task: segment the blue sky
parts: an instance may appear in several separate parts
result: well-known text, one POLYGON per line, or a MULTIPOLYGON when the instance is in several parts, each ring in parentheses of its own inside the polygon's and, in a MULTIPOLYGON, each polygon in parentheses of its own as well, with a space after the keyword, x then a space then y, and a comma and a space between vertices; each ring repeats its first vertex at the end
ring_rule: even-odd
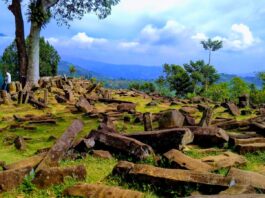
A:
MULTIPOLYGON (((207 61, 207 53, 200 44, 200 41, 209 37, 223 40, 224 44, 224 48, 214 53, 212 58, 212 62, 216 67, 219 72, 242 74, 265 70, 265 65, 264 61, 265 53, 265 47, 264 43, 265 37, 265 1, 241 0, 167 0, 121 0, 120 4, 114 7, 111 14, 107 19, 99 20, 95 15, 91 14, 84 16, 82 20, 76 20, 70 23, 70 28, 62 27, 58 27, 55 21, 51 21, 41 33, 59 52, 63 59, 79 58, 111 63, 120 64, 155 65, 159 66, 165 63, 183 64, 191 60, 196 60, 203 59, 207 61)), ((1 0, 0 5, 0 53, 2 53, 4 48, 11 42, 14 36, 14 20, 12 15, 7 9, 5 4, 1 0)), ((29 30, 29 23, 25 27, 27 35, 29 30)))

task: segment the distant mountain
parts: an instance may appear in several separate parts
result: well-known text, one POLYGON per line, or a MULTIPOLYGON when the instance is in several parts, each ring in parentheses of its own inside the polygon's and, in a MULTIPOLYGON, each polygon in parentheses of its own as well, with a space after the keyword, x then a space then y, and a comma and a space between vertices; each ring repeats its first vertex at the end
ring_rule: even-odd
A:
POLYGON ((161 66, 154 66, 132 65, 122 65, 105 63, 87 60, 79 59, 73 59, 71 58, 70 62, 90 71, 92 71, 108 78, 113 79, 117 79, 138 80, 150 80, 158 78, 162 73, 163 69, 161 66))
MULTIPOLYGON (((76 69, 76 71, 75 75, 78 76, 83 76, 87 78, 91 77, 102 78, 103 78, 102 75, 96 73, 92 71, 90 71, 81 67, 77 65, 74 65, 76 69)), ((65 61, 61 61, 58 65, 58 74, 60 75, 64 75, 64 74, 68 76, 70 75, 69 69, 70 65, 71 65, 73 64, 65 61)))
MULTIPOLYGON (((59 65, 59 74, 65 74, 69 75, 69 66, 72 62, 76 66, 77 70, 77 74, 75 75, 84 76, 95 77, 99 79, 109 79, 140 80, 146 80, 148 81, 156 79, 163 73, 163 68, 160 66, 154 66, 132 65, 119 65, 99 62, 87 60, 79 59, 72 59, 68 62, 62 61, 59 65)), ((249 74, 249 76, 245 75, 241 75, 227 74, 221 73, 219 82, 228 82, 233 78, 238 76, 248 83, 252 83, 259 87, 262 87, 262 82, 253 74, 249 74)))
POLYGON ((250 84, 254 84, 258 87, 260 88, 262 87, 262 83, 260 79, 256 76, 252 74, 249 74, 249 76, 243 75, 244 76, 240 75, 228 74, 221 73, 220 76, 219 82, 227 82, 231 80, 231 79, 235 77, 239 77, 243 79, 246 82, 250 84))
POLYGON ((6 35, 2 33, 0 33, 0 37, 5 37, 6 35))

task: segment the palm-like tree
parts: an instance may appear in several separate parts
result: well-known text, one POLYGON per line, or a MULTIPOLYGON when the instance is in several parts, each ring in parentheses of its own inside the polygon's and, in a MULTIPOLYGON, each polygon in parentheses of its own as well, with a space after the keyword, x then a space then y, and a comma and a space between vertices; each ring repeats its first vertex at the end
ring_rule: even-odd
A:
POLYGON ((208 65, 210 65, 211 59, 211 53, 212 51, 216 51, 223 47, 223 42, 219 40, 213 40, 209 38, 208 40, 201 41, 201 45, 202 44, 204 49, 209 51, 209 58, 208 65))

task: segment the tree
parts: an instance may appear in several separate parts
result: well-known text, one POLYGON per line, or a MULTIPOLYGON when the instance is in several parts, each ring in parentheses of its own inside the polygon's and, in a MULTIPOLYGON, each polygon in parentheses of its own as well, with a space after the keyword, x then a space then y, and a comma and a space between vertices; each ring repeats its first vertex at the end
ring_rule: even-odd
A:
POLYGON ((245 94, 250 94, 250 88, 248 84, 243 80, 239 77, 234 77, 229 83, 230 95, 230 99, 231 99, 235 101, 237 101, 239 96, 241 96, 245 94))
POLYGON ((165 79, 166 81, 169 85, 170 89, 176 91, 176 95, 180 96, 181 97, 186 96, 184 95, 192 91, 192 85, 191 80, 187 72, 181 66, 172 64, 173 65, 165 64, 164 64, 163 68, 164 66, 165 79))
MULTIPOLYGON (((39 51, 40 53, 39 45, 39 41, 41 29, 46 25, 52 17, 56 19, 58 24, 65 24, 69 25, 68 22, 74 20, 75 18, 80 19, 87 13, 94 12, 100 19, 104 19, 111 13, 111 9, 114 5, 118 4, 119 0, 87 0, 83 1, 79 0, 77 1, 67 0, 63 1, 55 0, 32 0, 30 1, 26 1, 25 4, 28 8, 28 20, 31 24, 30 28, 29 41, 28 55, 28 59, 27 80, 32 83, 37 83, 39 76, 39 51)), ((16 29, 19 29, 19 26, 16 26, 16 29)), ((21 6, 19 10, 21 13, 21 6)), ((20 2, 19 0, 15 1, 20 2)))
POLYGON ((263 90, 265 90, 265 72, 259 72, 258 75, 259 78, 262 82, 263 90))
POLYGON ((224 102, 225 100, 230 98, 230 94, 229 85, 227 82, 222 82, 222 83, 211 85, 208 90, 203 93, 203 97, 204 96, 213 100, 213 101, 220 102, 224 102))
POLYGON ((211 58, 211 52, 217 51, 218 50, 222 48, 223 46, 223 42, 218 40, 213 40, 209 38, 208 40, 201 41, 201 45, 202 44, 204 49, 207 50, 208 50, 209 54, 208 66, 209 64, 210 66, 211 58))
POLYGON ((217 72, 214 67, 210 65, 206 65, 204 61, 202 60, 200 60, 195 62, 191 61, 190 62, 189 64, 184 64, 184 67, 191 79, 193 89, 193 93, 197 92, 196 91, 196 88, 202 86, 203 88, 203 90, 207 90, 209 85, 211 85, 216 82, 219 78, 219 76, 217 73, 217 72))
POLYGON ((74 75, 76 73, 76 69, 74 65, 71 64, 69 67, 69 71, 71 75, 74 75))
POLYGON ((27 72, 28 58, 26 49, 26 45, 24 31, 24 22, 21 10, 21 0, 12 0, 12 2, 8 7, 9 10, 11 11, 15 18, 15 27, 16 25, 15 37, 17 52, 18 61, 19 69, 19 74, 20 80, 24 86, 24 84, 25 84, 27 72))
POLYGON ((46 40, 42 37, 40 39, 40 76, 53 76, 57 75, 58 69, 58 65, 60 61, 60 57, 58 53, 52 45, 50 45, 48 41, 44 41, 46 40))
MULTIPOLYGON (((40 50, 41 54, 40 59, 40 76, 53 76, 57 75, 57 70, 58 64, 60 60, 60 57, 57 51, 42 37, 41 39, 40 37, 40 50)), ((12 44, 5 49, 2 58, 2 62, 0 68, 2 73, 7 69, 11 74, 12 75, 12 79, 17 80, 19 80, 19 66, 20 68, 16 44, 15 41, 12 44)), ((27 47, 29 42, 27 38, 26 43, 27 47)))

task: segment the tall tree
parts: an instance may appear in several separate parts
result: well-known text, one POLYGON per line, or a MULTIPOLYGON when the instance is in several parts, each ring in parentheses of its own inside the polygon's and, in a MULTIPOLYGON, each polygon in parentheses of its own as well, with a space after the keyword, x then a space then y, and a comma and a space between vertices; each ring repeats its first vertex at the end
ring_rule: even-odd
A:
POLYGON ((193 90, 195 93, 195 89, 198 87, 202 86, 203 90, 207 90, 209 85, 211 85, 216 82, 219 78, 219 75, 214 67, 208 64, 204 64, 206 63, 202 60, 201 60, 194 62, 192 61, 191 60, 189 64, 184 64, 184 67, 187 72, 189 75, 192 81, 193 90))
POLYGON ((32 83, 36 83, 39 78, 39 43, 40 33, 43 26, 48 23, 50 18, 52 17, 56 18, 59 24, 68 24, 68 21, 71 21, 76 18, 80 19, 87 13, 94 12, 101 19, 106 18, 111 12, 111 8, 119 2, 119 0, 87 0, 83 1, 79 0, 75 1, 71 0, 58 1, 60 0, 31 0, 29 6, 29 20, 31 23, 30 33, 29 38, 30 42, 29 49, 29 60, 27 76, 28 76, 28 80, 32 83))
MULTIPOLYGON (((51 45, 41 37, 40 40, 40 76, 53 76, 57 75, 57 70, 58 64, 60 60, 60 57, 58 53, 54 48, 52 45, 51 45)), ((1 59, 0 67, 0 71, 3 73, 6 69, 7 70, 12 74, 12 79, 17 80, 19 80, 19 62, 18 55, 17 51, 18 51, 16 46, 15 41, 5 49, 1 59)), ((29 42, 27 38, 26 42, 26 46, 27 46, 29 42)))
POLYGON ((24 22, 22 13, 21 8, 21 0, 12 0, 12 2, 8 7, 9 10, 11 11, 15 18, 15 24, 16 28, 15 34, 15 38, 18 56, 19 74, 20 81, 24 84, 26 80, 27 71, 28 59, 26 49, 25 37, 24 32, 24 22))
POLYGON ((181 66, 172 64, 173 65, 165 64, 164 63, 164 67, 165 79, 169 85, 170 89, 176 91, 176 95, 180 96, 181 97, 186 96, 184 95, 192 91, 192 87, 191 80, 187 72, 181 66))
POLYGON ((201 41, 201 45, 202 44, 204 49, 208 51, 209 53, 208 65, 210 65, 211 59, 211 52, 217 51, 218 50, 222 48, 223 46, 223 42, 219 40, 213 40, 209 38, 208 40, 201 41))

